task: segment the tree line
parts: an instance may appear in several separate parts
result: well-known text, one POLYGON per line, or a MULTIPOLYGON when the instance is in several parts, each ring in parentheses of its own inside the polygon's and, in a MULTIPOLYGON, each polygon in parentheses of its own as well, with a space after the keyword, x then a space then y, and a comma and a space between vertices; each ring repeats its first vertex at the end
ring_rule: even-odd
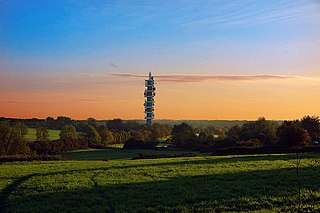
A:
POLYGON ((315 116, 306 116, 299 120, 287 121, 280 122, 267 120, 263 117, 259 118, 255 121, 247 121, 242 126, 234 125, 224 132, 220 128, 218 136, 207 132, 203 131, 198 134, 196 134, 194 129, 190 125, 183 123, 179 125, 175 125, 172 130, 172 143, 177 147, 192 149, 200 149, 204 150, 207 148, 214 149, 218 149, 232 147, 269 147, 273 146, 294 147, 305 147, 314 145, 318 145, 318 141, 320 140, 320 124, 319 117, 315 116))
POLYGON ((124 122, 122 119, 114 119, 102 123, 93 118, 89 118, 84 121, 76 121, 64 116, 60 116, 55 119, 49 117, 40 122, 36 128, 36 142, 27 142, 26 137, 28 131, 27 126, 21 119, 0 121, 0 155, 39 154, 56 154, 65 151, 89 148, 105 148, 115 144, 124 144, 124 148, 138 149, 153 148, 158 144, 160 139, 172 147, 181 149, 209 151, 231 147, 269 147, 273 146, 294 147, 304 147, 316 145, 320 138, 320 124, 319 117, 315 116, 306 116, 299 120, 287 121, 281 122, 266 120, 263 116, 255 121, 247 121, 241 126, 236 125, 229 128, 217 128, 210 126, 193 128, 191 125, 184 123, 172 126, 161 124, 155 124, 149 126, 133 121, 124 122), (49 139, 49 133, 48 129, 60 129, 60 139, 51 141, 49 139))
MULTIPOLYGON (((50 118, 45 120, 50 120, 49 124, 39 125, 36 129, 36 142, 27 142, 26 137, 28 130, 27 126, 19 119, 17 123, 10 121, 0 121, 0 155, 33 154, 56 154, 65 151, 89 148, 105 148, 115 144, 124 144, 134 138, 145 142, 156 141, 158 138, 167 137, 171 134, 171 129, 168 125, 156 124, 148 126, 132 121, 124 122, 120 119, 114 119, 102 124, 97 122, 94 118, 90 118, 85 121, 75 121, 67 117, 57 117, 59 121, 54 124, 50 118), (60 139, 51 141, 49 139, 49 132, 47 127, 49 126, 57 128, 58 124, 63 125, 60 130, 60 139)), ((144 147, 136 147, 140 149, 144 147)))

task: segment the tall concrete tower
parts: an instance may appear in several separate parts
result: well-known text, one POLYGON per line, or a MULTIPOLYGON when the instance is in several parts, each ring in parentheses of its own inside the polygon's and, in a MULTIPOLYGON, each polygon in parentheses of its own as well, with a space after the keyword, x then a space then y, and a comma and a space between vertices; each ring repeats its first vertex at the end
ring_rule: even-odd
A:
POLYGON ((154 80, 152 75, 150 71, 149 74, 147 81, 146 79, 145 82, 145 89, 144 93, 145 101, 144 105, 145 109, 145 115, 146 123, 147 125, 151 125, 154 118, 154 101, 155 91, 154 80))

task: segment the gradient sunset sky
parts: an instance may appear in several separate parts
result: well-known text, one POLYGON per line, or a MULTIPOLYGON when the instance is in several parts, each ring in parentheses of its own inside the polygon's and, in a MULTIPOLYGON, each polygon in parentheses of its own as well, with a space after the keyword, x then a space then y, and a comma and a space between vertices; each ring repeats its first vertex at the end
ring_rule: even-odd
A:
POLYGON ((255 119, 263 115, 268 119, 291 119, 300 118, 305 115, 320 115, 320 0, 233 0, 203 0, 153 1, 133 0, 129 1, 111 0, 0 0, 0 117, 43 118, 50 116, 66 115, 76 119, 85 119, 89 117, 100 119, 120 118, 125 119, 144 119, 143 101, 144 79, 150 70, 155 76, 157 90, 155 114, 155 119, 255 119))

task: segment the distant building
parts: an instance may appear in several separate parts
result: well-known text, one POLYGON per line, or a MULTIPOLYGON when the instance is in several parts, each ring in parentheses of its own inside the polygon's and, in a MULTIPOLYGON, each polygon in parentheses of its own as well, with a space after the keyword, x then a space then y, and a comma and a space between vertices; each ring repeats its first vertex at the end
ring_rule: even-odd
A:
POLYGON ((154 80, 152 75, 150 71, 149 74, 147 81, 146 79, 145 82, 145 89, 144 93, 145 101, 144 105, 145 109, 145 117, 147 125, 151 125, 154 118, 154 101, 155 91, 154 80))

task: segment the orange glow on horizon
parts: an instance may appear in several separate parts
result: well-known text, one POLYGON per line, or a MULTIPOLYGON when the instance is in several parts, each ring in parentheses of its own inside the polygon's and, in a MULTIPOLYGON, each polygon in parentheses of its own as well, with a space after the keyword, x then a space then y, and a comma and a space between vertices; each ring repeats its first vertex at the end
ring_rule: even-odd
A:
MULTIPOLYGON (((320 115, 320 100, 315 98, 320 94, 319 79, 285 79, 283 80, 241 81, 214 81, 185 83, 181 82, 157 82, 157 90, 155 110, 155 119, 170 119, 177 120, 181 119, 198 120, 253 120, 261 116, 276 120, 301 118, 305 115, 320 115)), ((0 116, 20 118, 44 118, 49 116, 54 117, 61 115, 69 116, 74 119, 84 119, 91 117, 98 119, 111 119, 115 118, 130 119, 143 119, 144 85, 143 79, 123 79, 107 76, 94 76, 90 77, 79 75, 62 78, 58 75, 52 75, 48 76, 43 74, 34 79, 23 76, 19 78, 11 78, 7 75, 7 81, 1 86, 0 99, 1 103, 0 116)))

